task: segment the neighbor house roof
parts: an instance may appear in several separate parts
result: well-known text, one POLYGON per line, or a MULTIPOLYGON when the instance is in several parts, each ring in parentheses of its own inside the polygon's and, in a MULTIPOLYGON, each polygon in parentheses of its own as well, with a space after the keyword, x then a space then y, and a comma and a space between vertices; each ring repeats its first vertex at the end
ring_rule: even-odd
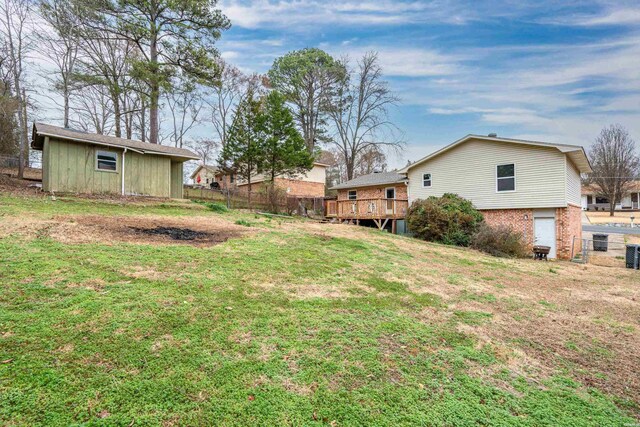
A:
POLYGON ((565 144, 560 144, 536 141, 523 140, 519 139, 496 137, 498 136, 486 136, 470 134, 428 155, 417 161, 406 166, 398 171, 400 173, 407 173, 410 169, 431 159, 453 148, 470 140, 478 140, 518 144, 524 145, 556 148, 561 152, 566 154, 576 166, 581 173, 590 173, 592 170, 587 156, 582 146, 565 144))
MULTIPOLYGON (((590 194, 600 194, 601 190, 599 186, 594 183, 582 185, 581 190, 581 194, 585 195, 590 194)), ((626 193, 631 193, 640 192, 640 179, 637 179, 630 182, 627 187, 626 193)))
POLYGON ((405 176, 401 175, 396 171, 391 171, 389 172, 379 172, 360 176, 332 187, 331 190, 346 189, 362 187, 366 187, 405 182, 406 178, 405 176))
POLYGON ((42 150, 45 136, 77 142, 109 147, 124 148, 143 154, 165 155, 166 156, 184 159, 198 159, 199 157, 194 153, 186 149, 166 146, 111 136, 92 133, 40 123, 34 123, 31 147, 37 150, 42 150))
POLYGON ((214 166, 204 165, 199 165, 190 176, 191 179, 194 179, 198 172, 202 169, 204 169, 209 172, 213 174, 215 174, 218 172, 218 168, 214 166))

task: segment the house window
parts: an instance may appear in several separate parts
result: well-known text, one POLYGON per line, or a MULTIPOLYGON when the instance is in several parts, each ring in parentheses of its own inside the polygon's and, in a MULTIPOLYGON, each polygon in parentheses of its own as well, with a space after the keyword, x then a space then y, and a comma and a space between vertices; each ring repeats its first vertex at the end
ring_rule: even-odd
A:
POLYGON ((515 191, 515 164, 504 164, 497 166, 497 192, 504 192, 515 191))
POLYGON ((233 174, 231 174, 230 177, 230 183, 234 183, 234 180, 235 178, 233 174))
POLYGON ((607 204, 609 203, 609 199, 606 197, 604 197, 596 196, 595 201, 596 204, 607 204))
POLYGON ((357 190, 349 190, 348 193, 348 200, 356 200, 357 196, 357 190))
POLYGON ((386 199, 395 199, 395 187, 388 187, 390 188, 386 188, 385 191, 386 199))
POLYGON ((209 178, 206 178, 206 183, 209 184, 209 178))
POLYGON ((432 178, 430 173, 424 173, 423 176, 423 187, 431 187, 432 183, 432 178))
POLYGON ((117 153, 102 151, 97 151, 96 156, 96 166, 98 170, 117 172, 117 153))

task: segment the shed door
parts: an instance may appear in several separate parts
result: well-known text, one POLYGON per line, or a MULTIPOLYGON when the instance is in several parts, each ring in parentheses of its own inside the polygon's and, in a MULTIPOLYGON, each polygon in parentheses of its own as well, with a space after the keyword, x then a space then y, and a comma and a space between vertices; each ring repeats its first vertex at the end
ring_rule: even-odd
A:
POLYGON ((550 248, 549 258, 556 258, 556 235, 555 218, 548 218, 544 217, 542 218, 534 218, 534 227, 535 245, 549 246, 550 248))

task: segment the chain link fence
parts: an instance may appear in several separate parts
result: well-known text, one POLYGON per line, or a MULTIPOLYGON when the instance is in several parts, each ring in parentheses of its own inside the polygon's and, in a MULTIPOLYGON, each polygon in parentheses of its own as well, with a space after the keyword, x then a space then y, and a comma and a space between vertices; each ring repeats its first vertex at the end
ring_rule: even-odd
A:
POLYGON ((620 234, 583 233, 587 237, 582 239, 574 238, 572 260, 579 263, 613 267, 626 267, 627 245, 633 243, 628 235, 620 234))

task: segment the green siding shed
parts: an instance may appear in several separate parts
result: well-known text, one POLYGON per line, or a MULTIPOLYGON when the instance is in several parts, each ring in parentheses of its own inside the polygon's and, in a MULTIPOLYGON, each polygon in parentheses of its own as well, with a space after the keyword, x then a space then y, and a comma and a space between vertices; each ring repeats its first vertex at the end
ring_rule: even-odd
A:
POLYGON ((179 198, 183 198, 183 162, 199 158, 189 150, 102 135, 92 134, 44 124, 36 123, 33 129, 32 149, 42 150, 43 186, 44 191, 96 194, 116 194, 179 198))

